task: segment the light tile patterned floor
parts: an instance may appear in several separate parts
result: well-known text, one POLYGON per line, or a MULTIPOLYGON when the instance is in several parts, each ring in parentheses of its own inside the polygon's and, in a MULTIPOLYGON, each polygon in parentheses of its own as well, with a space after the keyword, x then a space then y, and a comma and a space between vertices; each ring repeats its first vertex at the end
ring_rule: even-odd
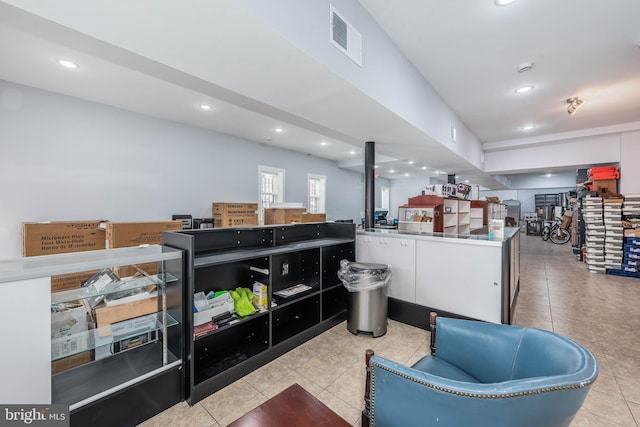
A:
MULTIPOLYGON (((582 343, 596 355, 600 364, 600 375, 571 426, 640 426, 640 279, 590 274, 583 263, 577 262, 568 245, 558 245, 521 233, 521 290, 518 298, 515 324, 552 330, 582 343)), ((372 347, 377 354, 409 365, 428 353, 429 332, 390 320, 387 335, 376 339, 366 336, 355 336, 348 332, 344 322, 212 395, 192 407, 183 402, 143 423, 143 427, 172 426, 224 426, 296 382, 353 425, 359 427, 364 391, 364 351, 372 347)))

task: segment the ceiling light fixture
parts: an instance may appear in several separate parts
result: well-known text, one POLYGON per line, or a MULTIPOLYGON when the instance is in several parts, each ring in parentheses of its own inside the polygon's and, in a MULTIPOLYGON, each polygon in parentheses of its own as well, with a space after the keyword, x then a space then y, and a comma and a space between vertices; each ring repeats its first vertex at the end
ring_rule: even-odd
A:
POLYGON ((63 59, 57 59, 57 62, 61 65, 66 68, 72 69, 76 69, 79 68, 78 64, 75 63, 71 61, 63 59))
POLYGON ((207 104, 201 104, 200 107, 202 110, 207 111, 212 109, 212 106, 207 104))
POLYGON ((379 167, 379 165, 374 165, 374 169, 380 168, 379 167))
POLYGON ((516 70, 518 73, 522 73, 530 70, 534 67, 534 63, 532 62, 524 62, 517 67, 516 70))
POLYGON ((465 183, 469 183, 469 180, 464 180, 465 183))
POLYGON ((512 3, 516 0, 495 0, 495 4, 499 6, 504 6, 512 3))
POLYGON ((391 169, 390 171, 389 169, 389 173, 395 173, 395 170, 391 169))
POLYGON ((409 163, 407 164, 412 164, 416 163, 412 160, 407 162, 409 163))
POLYGON ((427 166, 423 166, 422 169, 422 170, 426 170, 429 168, 427 166))
POLYGON ((515 90, 515 94, 516 93, 520 94, 529 92, 533 90, 535 86, 529 85, 528 86, 524 86, 519 88, 515 90))
POLYGON ((523 126, 523 130, 527 131, 531 130, 535 128, 535 125, 531 124, 530 124, 523 126))
POLYGON ((405 177, 409 177, 409 173, 405 173, 404 175, 405 177))
POLYGON ((584 101, 580 99, 577 97, 572 97, 565 100, 568 105, 567 112, 571 115, 575 114, 576 112, 580 107, 583 103, 584 101))
POLYGON ((276 129, 275 127, 275 132, 278 133, 282 133, 283 131, 283 129, 279 127, 277 127, 276 129))
POLYGON ((553 175, 551 173, 547 173, 545 176, 547 178, 549 178, 553 175))
POLYGON ((356 152, 352 150, 352 151, 349 152, 350 155, 355 155, 356 153, 356 152))
POLYGON ((323 141, 319 144, 322 146, 326 146, 327 144, 327 142, 323 141))

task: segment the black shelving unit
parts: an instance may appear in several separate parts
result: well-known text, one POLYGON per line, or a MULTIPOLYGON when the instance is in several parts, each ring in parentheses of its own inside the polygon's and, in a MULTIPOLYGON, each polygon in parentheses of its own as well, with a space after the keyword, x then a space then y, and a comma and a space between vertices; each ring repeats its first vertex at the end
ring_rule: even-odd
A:
POLYGON ((347 223, 315 223, 249 228, 190 230, 163 233, 163 244, 184 250, 186 255, 184 306, 183 324, 185 328, 185 397, 189 404, 193 404, 333 326, 345 318, 347 294, 337 276, 340 259, 355 261, 355 225, 347 223), (235 289, 239 287, 251 288, 255 280, 268 286, 268 309, 236 320, 205 335, 194 338, 192 309, 194 293, 235 289), (286 297, 275 293, 298 285, 307 285, 309 289, 286 297))

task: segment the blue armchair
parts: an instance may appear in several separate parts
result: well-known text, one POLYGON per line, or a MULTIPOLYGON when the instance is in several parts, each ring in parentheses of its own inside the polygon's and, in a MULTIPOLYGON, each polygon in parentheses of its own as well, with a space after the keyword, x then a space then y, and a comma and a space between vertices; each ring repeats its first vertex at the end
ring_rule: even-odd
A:
POLYGON ((407 427, 421 426, 456 427, 474 426, 545 427, 568 426, 579 409, 598 374, 598 363, 592 353, 577 343, 554 333, 537 329, 439 317, 432 313, 430 322, 432 331, 431 356, 426 356, 410 367, 376 356, 371 350, 367 350, 367 388, 362 425, 382 427, 394 426, 407 427))

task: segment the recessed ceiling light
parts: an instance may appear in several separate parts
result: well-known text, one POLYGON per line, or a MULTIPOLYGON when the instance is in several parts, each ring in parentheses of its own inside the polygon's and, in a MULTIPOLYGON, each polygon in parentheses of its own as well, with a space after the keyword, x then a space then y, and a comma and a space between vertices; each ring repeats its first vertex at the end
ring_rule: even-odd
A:
POLYGON ((534 129, 536 126, 532 124, 530 124, 523 126, 522 130, 528 131, 534 129))
POLYGON ((455 179, 459 179, 459 176, 457 175, 455 175, 455 179))
POLYGON ((534 89, 534 86, 530 85, 529 85, 518 88, 514 92, 520 94, 529 92, 534 89))
POLYGON ((469 180, 466 180, 463 182, 468 183, 469 183, 469 180))
POLYGON ((407 164, 412 164, 416 163, 412 160, 407 162, 409 163, 407 164))
POLYGON ((389 173, 395 173, 395 170, 391 169, 390 171, 389 169, 389 173))
POLYGON ((545 176, 547 178, 549 178, 553 175, 551 173, 547 173, 545 176))
POLYGON ((374 169, 376 169, 380 167, 378 165, 374 165, 374 169))
POLYGON ((327 145, 327 142, 323 141, 320 143, 320 145, 325 146, 327 145))
POLYGON ((514 2, 516 0, 495 0, 495 4, 499 6, 504 6, 514 2))
POLYGON ((78 64, 75 63, 71 61, 63 59, 58 59, 57 62, 61 65, 66 68, 72 69, 76 69, 79 67, 78 64))
POLYGON ((350 155, 355 155, 356 153, 356 152, 352 150, 352 151, 349 152, 350 155))
POLYGON ((275 128, 275 132, 280 133, 284 132, 283 131, 283 129, 279 127, 277 128, 275 128))
POLYGON ((422 169, 423 170, 427 170, 427 166, 423 166, 422 169))
POLYGON ((212 106, 207 104, 202 104, 201 103, 200 108, 203 110, 207 111, 212 109, 212 106))
POLYGON ((404 175, 405 177, 409 177, 409 173, 405 173, 404 175))

